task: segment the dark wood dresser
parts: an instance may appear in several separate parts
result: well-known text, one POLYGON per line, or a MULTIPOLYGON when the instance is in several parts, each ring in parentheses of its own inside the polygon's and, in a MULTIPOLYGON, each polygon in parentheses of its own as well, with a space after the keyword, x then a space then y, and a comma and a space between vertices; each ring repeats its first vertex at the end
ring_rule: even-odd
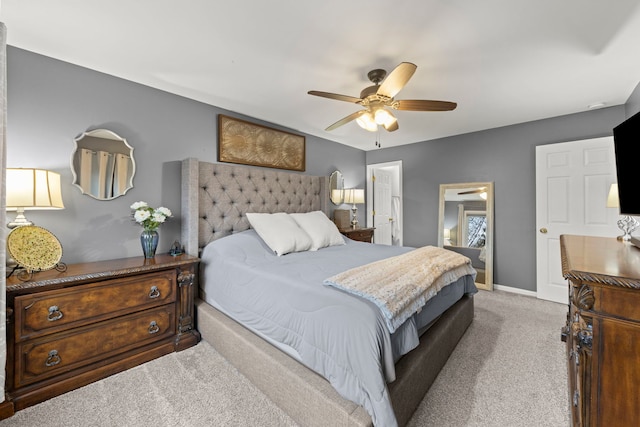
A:
POLYGON ((347 228, 339 229, 340 233, 353 240, 371 243, 373 239, 373 236, 375 228, 371 227, 372 228, 347 228))
POLYGON ((610 238, 563 235, 560 239, 563 275, 569 282, 569 308, 567 323, 562 332, 562 337, 567 343, 569 398, 573 426, 640 426, 640 250, 629 243, 610 238))
POLYGON ((200 338, 194 323, 194 294, 197 290, 198 259, 184 255, 179 256, 159 255, 152 259, 140 257, 69 265, 65 272, 51 270, 34 274, 32 280, 24 283, 12 276, 7 281, 7 343, 6 392, 14 410, 18 410, 169 353, 187 348, 197 343, 200 338))

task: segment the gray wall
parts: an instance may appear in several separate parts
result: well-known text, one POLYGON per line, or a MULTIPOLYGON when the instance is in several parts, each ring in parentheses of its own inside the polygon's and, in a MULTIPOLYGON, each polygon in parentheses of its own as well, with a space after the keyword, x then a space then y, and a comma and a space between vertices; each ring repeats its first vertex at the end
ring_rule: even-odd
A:
POLYGON ((540 145, 612 135, 612 128, 625 119, 625 106, 618 106, 466 134, 408 145, 367 152, 367 164, 403 160, 404 216, 404 245, 411 246, 437 245, 438 205, 439 185, 445 183, 484 181, 493 181, 495 185, 494 283, 532 291, 536 291, 535 166, 535 146, 540 145))
MULTIPOLYGON (((180 160, 189 157, 215 162, 217 157, 217 114, 223 113, 286 130, 291 130, 128 81, 15 48, 8 47, 8 70, 7 167, 35 167, 53 170, 61 174, 65 209, 57 211, 27 211, 25 215, 36 224, 47 228, 57 236, 63 247, 63 262, 71 263, 142 255, 138 236, 142 229, 131 220, 129 205, 141 199, 156 207, 162 205, 172 210, 175 217, 161 227, 159 252, 167 252, 173 241, 180 238, 180 160), (75 137, 87 129, 107 128, 126 138, 133 147, 136 164, 135 187, 124 196, 110 201, 99 201, 82 194, 72 183, 70 164, 75 137)), ((345 183, 351 186, 363 186, 365 179, 365 152, 316 137, 306 135, 306 174, 328 176, 334 169, 341 169, 345 176, 345 183)), ((13 219, 14 213, 9 212, 8 217, 13 219)))
MULTIPOLYGON (((215 162, 217 150, 216 117, 220 112, 264 124, 259 120, 22 50, 8 47, 8 124, 7 167, 38 167, 54 170, 62 175, 65 209, 60 211, 27 211, 27 217, 56 234, 64 247, 63 261, 70 263, 140 255, 139 228, 130 219, 130 204, 141 199, 154 206, 165 205, 177 216, 161 227, 160 251, 165 252, 180 235, 180 161, 188 156, 215 162), (124 197, 105 202, 82 195, 71 183, 70 160, 74 145, 73 138, 84 131, 95 128, 108 128, 125 137, 134 148, 137 169, 134 186, 124 197)), ((473 181, 495 181, 495 283, 535 291, 535 146, 545 144, 610 135, 613 127, 640 109, 640 84, 625 105, 398 147, 365 152, 307 134, 307 174, 326 175, 338 168, 343 172, 347 187, 365 187, 365 164, 402 160, 404 173, 404 244, 410 246, 437 244, 438 184, 473 181)), ((364 211, 359 209, 360 221, 364 223, 364 211)))

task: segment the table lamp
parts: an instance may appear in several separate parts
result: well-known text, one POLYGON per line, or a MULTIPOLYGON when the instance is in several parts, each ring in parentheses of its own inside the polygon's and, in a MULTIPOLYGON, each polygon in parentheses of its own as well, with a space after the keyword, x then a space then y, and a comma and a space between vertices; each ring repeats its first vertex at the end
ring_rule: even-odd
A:
POLYGON ((364 189, 358 189, 353 188, 344 190, 344 203, 352 204, 352 217, 351 224, 354 229, 358 227, 357 210, 356 204, 361 204, 365 202, 364 195, 364 189))
POLYGON ((25 168, 6 168, 6 207, 7 211, 17 211, 16 219, 6 225, 10 228, 26 225, 34 225, 23 215, 26 210, 64 209, 61 191, 60 174, 43 169, 25 168))

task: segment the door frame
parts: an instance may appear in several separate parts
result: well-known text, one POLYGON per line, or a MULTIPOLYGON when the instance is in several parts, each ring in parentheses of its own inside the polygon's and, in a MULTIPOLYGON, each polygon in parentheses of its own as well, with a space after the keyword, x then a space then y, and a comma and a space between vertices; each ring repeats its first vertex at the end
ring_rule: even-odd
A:
POLYGON ((399 243, 401 247, 403 244, 403 211, 403 173, 402 160, 386 162, 381 163, 367 164, 366 169, 366 221, 367 227, 373 227, 374 220, 373 215, 373 190, 372 179, 374 170, 379 169, 387 169, 393 171, 394 181, 393 185, 398 188, 398 193, 400 198, 399 217, 399 228, 400 230, 399 243))

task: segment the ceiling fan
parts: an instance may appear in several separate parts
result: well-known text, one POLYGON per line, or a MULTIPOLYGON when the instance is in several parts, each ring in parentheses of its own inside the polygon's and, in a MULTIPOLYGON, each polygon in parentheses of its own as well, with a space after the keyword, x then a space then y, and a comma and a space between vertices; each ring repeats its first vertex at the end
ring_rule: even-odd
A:
POLYGON ((459 192, 458 191, 458 195, 472 194, 483 193, 481 192, 486 192, 486 187, 481 187, 479 188, 470 190, 459 192))
POLYGON ((475 189, 466 191, 458 192, 458 195, 479 194, 481 196, 480 197, 486 200, 487 196, 487 191, 486 187, 482 187, 475 189))
POLYGON ((396 118, 389 109, 409 111, 449 111, 455 109, 457 105, 455 102, 428 100, 395 100, 394 98, 406 84, 418 68, 414 63, 402 62, 388 75, 384 69, 374 69, 367 74, 368 78, 374 84, 361 91, 359 98, 350 96, 318 91, 309 91, 308 94, 327 98, 359 104, 365 108, 347 116, 326 128, 325 131, 331 131, 354 120, 363 128, 373 132, 377 130, 379 125, 383 126, 386 130, 392 132, 399 128, 396 118))

